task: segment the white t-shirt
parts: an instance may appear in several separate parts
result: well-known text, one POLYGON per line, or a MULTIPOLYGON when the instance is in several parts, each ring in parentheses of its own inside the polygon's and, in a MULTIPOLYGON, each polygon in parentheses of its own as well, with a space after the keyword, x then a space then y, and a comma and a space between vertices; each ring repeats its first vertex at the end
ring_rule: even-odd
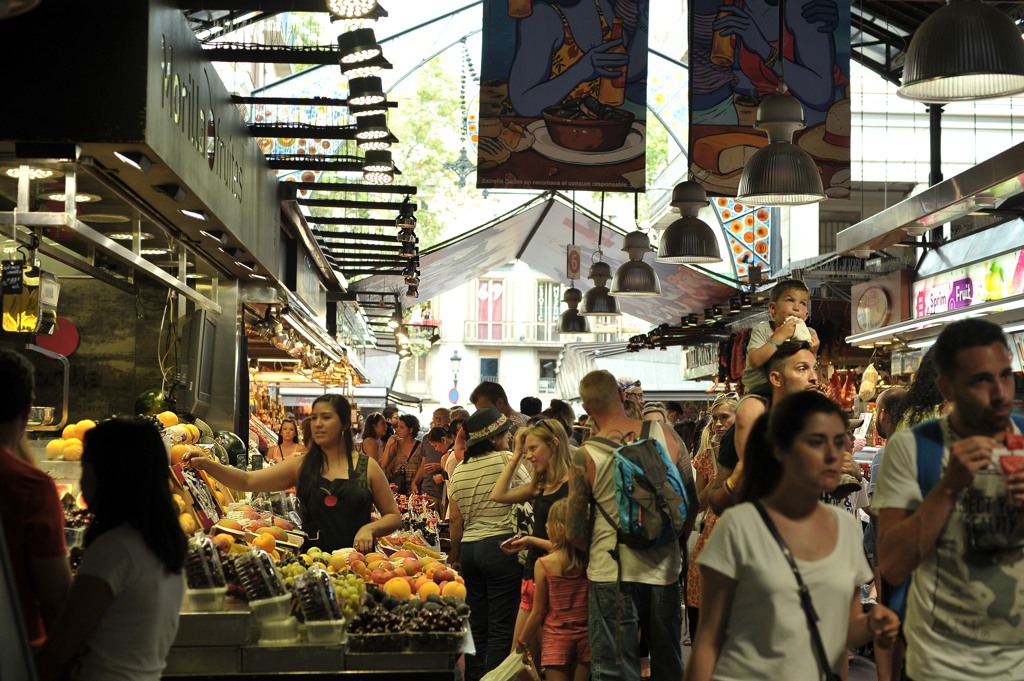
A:
MULTIPOLYGON (((1019 550, 994 555, 996 560, 967 562, 969 540, 966 528, 973 511, 981 506, 966 493, 961 493, 935 545, 914 571, 908 597, 904 632, 908 642, 907 673, 910 678, 938 681, 978 678, 1007 681, 1024 679, 1024 558, 1019 550)), ((913 431, 904 431, 893 436, 886 444, 872 505, 877 510, 889 508, 915 510, 924 501, 918 481, 916 443, 913 431)), ((939 419, 944 441, 940 476, 948 466, 950 444, 958 438, 949 425, 947 416, 939 419)))
POLYGON ((100 535, 86 551, 77 574, 101 579, 111 588, 114 598, 92 635, 87 639, 85 651, 77 662, 72 677, 76 681, 159 681, 167 655, 177 632, 180 609, 185 587, 184 573, 174 574, 167 572, 163 564, 148 548, 139 532, 127 524, 100 535))
MULTIPOLYGON (((768 384, 766 366, 756 368, 751 365, 748 359, 744 369, 742 380, 745 390, 748 394, 754 389, 768 384)), ((752 328, 749 340, 747 344, 747 353, 764 346, 773 335, 774 331, 771 321, 761 321, 752 328)))
MULTIPOLYGON (((796 580, 783 554, 753 504, 743 503, 728 510, 718 521, 697 561, 698 565, 712 569, 736 581, 736 588, 729 615, 729 621, 714 676, 715 681, 747 681, 751 679, 821 679, 820 667, 813 651, 808 623, 800 602, 796 580)), ((859 527, 851 515, 838 507, 830 506, 838 524, 836 547, 828 557, 815 561, 796 560, 803 580, 810 590, 814 608, 819 617, 818 627, 828 658, 837 674, 844 660, 851 600, 860 585, 870 580, 873 574, 864 555, 859 527)))

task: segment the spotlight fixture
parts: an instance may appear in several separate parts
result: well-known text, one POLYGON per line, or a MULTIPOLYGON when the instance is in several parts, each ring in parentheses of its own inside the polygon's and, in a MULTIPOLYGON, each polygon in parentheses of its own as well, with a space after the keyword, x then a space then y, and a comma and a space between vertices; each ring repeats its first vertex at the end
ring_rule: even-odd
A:
POLYGON ((401 230, 413 230, 416 226, 416 219, 411 205, 410 198, 406 196, 400 208, 398 217, 396 219, 396 226, 401 230))
POLYGON ((419 296, 418 291, 418 287, 414 286, 409 286, 406 292, 406 296, 412 298, 418 298, 419 296))
POLYGON ((715 305, 711 308, 712 310, 712 316, 716 321, 722 319, 724 315, 723 307, 720 305, 715 305))
POLYGON ((357 119, 355 136, 357 140, 374 140, 386 137, 390 134, 387 125, 387 119, 386 115, 378 115, 376 116, 364 116, 357 119))
POLYGON ((375 34, 372 28, 360 28, 342 34, 338 37, 341 64, 357 64, 374 58, 382 54, 382 50, 376 39, 375 34))
POLYGON ((440 342, 441 338, 440 334, 435 331, 430 337, 426 339, 426 344, 427 342, 428 347, 432 346, 437 343, 440 342))
POLYGON ((152 161, 144 153, 135 151, 115 151, 114 156, 127 165, 144 173, 148 172, 152 166, 152 161))
POLYGON ((368 60, 354 63, 343 63, 339 65, 342 75, 346 78, 351 79, 371 76, 386 68, 392 68, 392 64, 385 59, 381 54, 368 60))
POLYGON ((985 99, 1013 95, 1024 91, 1024 42, 1019 29, 1012 18, 994 5, 974 0, 952 0, 928 15, 915 32, 907 49, 903 72, 903 83, 896 92, 900 97, 923 102, 943 102, 985 99))
POLYGON ((729 310, 729 315, 737 314, 741 311, 742 307, 740 298, 737 296, 730 299, 729 310))
MULTIPOLYGON (((62 172, 54 169, 42 167, 26 166, 29 180, 54 179, 64 176, 62 172)), ((7 177, 18 179, 21 175, 21 166, 6 168, 4 172, 7 177)))
POLYGON ((699 210, 708 204, 705 188, 696 182, 685 180, 674 187, 671 205, 680 210, 681 217, 670 225, 661 236, 656 261, 675 264, 720 262, 722 258, 714 231, 709 225, 698 217, 699 210))
POLYGON ((388 136, 376 139, 360 139, 356 142, 358 149, 365 151, 389 149, 397 139, 392 135, 388 135, 388 136))
POLYGON ((614 275, 610 289, 610 296, 620 296, 655 297, 661 295, 661 287, 656 273, 651 265, 643 261, 643 255, 650 250, 650 240, 648 236, 637 229, 625 236, 622 250, 628 252, 629 260, 618 268, 614 275))
POLYGON ((187 192, 182 186, 172 183, 155 185, 152 187, 177 203, 181 203, 185 201, 187 197, 187 192))
POLYGON ((394 180, 394 173, 390 171, 373 171, 371 172, 363 172, 363 179, 367 184, 380 185, 392 184, 394 180))
POLYGON ((404 280, 407 286, 414 287, 418 287, 420 283, 420 278, 418 273, 411 275, 405 275, 404 280))
POLYGON ((406 242, 401 245, 399 252, 399 256, 403 258, 413 258, 417 254, 417 250, 414 244, 409 242, 406 242))
POLYGON ((686 319, 689 326, 694 327, 698 326, 700 322, 700 316, 694 313, 690 313, 686 319))
POLYGON ((223 244, 227 244, 227 236, 226 232, 219 230, 212 230, 200 229, 199 233, 203 236, 213 241, 223 244))
POLYGON ((416 239, 415 232, 411 229, 401 229, 397 236, 397 240, 401 243, 415 243, 416 239))
POLYGON ((387 323, 388 328, 394 330, 400 328, 400 319, 396 311, 390 318, 387 323))
POLYGON ((329 12, 338 18, 347 19, 352 19, 363 18, 370 14, 374 9, 376 5, 376 0, 327 0, 326 5, 329 12))
POLYGON ((386 97, 383 91, 381 79, 375 76, 369 76, 360 78, 354 78, 349 81, 349 92, 348 105, 364 106, 378 104, 385 101, 386 97))
MULTIPOLYGON (((117 241, 132 241, 135 236, 133 233, 127 232, 114 232, 107 235, 108 238, 117 241)), ((140 241, 145 241, 154 238, 153 233, 143 232, 139 232, 139 237, 140 241)))
POLYGON ((740 305, 741 309, 748 309, 752 308, 752 298, 750 294, 746 293, 742 293, 740 296, 740 305))
POLYGON ((385 114, 388 108, 385 99, 382 102, 368 105, 356 105, 349 102, 348 106, 349 114, 353 117, 358 118, 364 116, 385 114))
POLYGON ((711 323, 715 320, 714 315, 714 311, 713 307, 704 308, 704 320, 705 324, 711 323))
POLYGON ((686 315, 681 318, 681 322, 680 324, 681 328, 687 328, 690 326, 689 319, 686 315))
POLYGON ((364 158, 364 162, 362 168, 364 175, 367 173, 384 173, 393 172, 395 167, 392 160, 392 155, 390 151, 383 150, 377 151, 367 151, 364 158))
POLYGON ((186 209, 180 209, 179 212, 187 217, 204 221, 208 219, 204 211, 200 210, 186 209))
MULTIPOLYGON (((81 203, 98 202, 102 200, 101 196, 94 194, 81 192, 75 194, 74 198, 76 203, 81 203)), ((66 200, 66 194, 62 192, 53 192, 44 195, 43 198, 48 201, 63 202, 66 200)))

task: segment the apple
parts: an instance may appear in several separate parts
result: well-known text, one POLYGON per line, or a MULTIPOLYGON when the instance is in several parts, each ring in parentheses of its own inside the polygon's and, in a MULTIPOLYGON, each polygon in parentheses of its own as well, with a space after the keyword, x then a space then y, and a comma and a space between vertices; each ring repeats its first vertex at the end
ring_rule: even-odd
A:
POLYGON ((356 561, 365 561, 365 555, 357 551, 353 551, 347 555, 347 561, 350 565, 356 561))
POLYGON ((440 569, 434 572, 433 579, 436 582, 440 584, 451 581, 454 581, 455 576, 450 570, 446 569, 440 569))
POLYGON ((392 572, 378 568, 372 570, 370 574, 370 580, 376 584, 383 585, 396 575, 392 572))

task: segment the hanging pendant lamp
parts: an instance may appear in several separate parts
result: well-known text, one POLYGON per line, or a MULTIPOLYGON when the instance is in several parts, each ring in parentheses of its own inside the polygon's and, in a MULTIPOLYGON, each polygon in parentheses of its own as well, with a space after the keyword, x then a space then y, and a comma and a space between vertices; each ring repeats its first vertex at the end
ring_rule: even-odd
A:
POLYGON ((582 293, 576 287, 572 286, 564 292, 563 300, 567 305, 568 309, 563 312, 560 316, 559 323, 559 333, 569 334, 573 333, 577 334, 590 333, 588 320, 579 313, 578 306, 582 299, 582 293))
POLYGON ((670 224, 661 237, 656 261, 675 264, 720 262, 722 259, 718 242, 713 229, 705 222, 697 217, 700 209, 708 204, 705 189, 698 182, 684 181, 674 187, 671 205, 679 209, 682 217, 670 224))
POLYGON ((622 316, 617 300, 611 296, 606 283, 612 279, 611 266, 601 260, 603 254, 601 248, 603 241, 603 223, 605 195, 602 191, 601 200, 601 209, 597 247, 594 254, 594 261, 591 265, 588 276, 594 283, 593 287, 587 291, 584 297, 584 309, 579 313, 586 316, 622 316))
POLYGON ((793 143, 793 136, 796 131, 806 127, 802 106, 796 98, 784 95, 787 90, 785 82, 785 0, 780 0, 778 7, 778 51, 779 77, 778 94, 765 96, 759 105, 754 127, 767 133, 769 144, 760 149, 749 159, 741 174, 736 200, 744 203, 765 206, 803 205, 823 201, 825 197, 821 178, 814 160, 808 154, 793 143))
POLYGON ((594 286, 584 294, 584 308, 579 314, 586 316, 621 316, 621 311, 617 300, 611 296, 606 283, 612 279, 612 271, 608 263, 599 260, 591 265, 588 277, 594 282, 594 286))
POLYGON ((977 0, 950 0, 947 5, 930 14, 918 27, 907 50, 903 74, 903 83, 896 92, 900 97, 923 102, 942 102, 985 99, 1012 95, 1024 91, 1024 42, 1014 21, 997 7, 977 0))
POLYGON ((769 144, 761 148, 751 157, 742 171, 736 200, 748 204, 764 206, 802 205, 823 201, 825 197, 821 178, 814 160, 804 151, 792 142, 794 131, 806 127, 801 103, 792 96, 778 94, 765 96, 758 107, 755 128, 765 131, 769 139, 769 144))
POLYGON ((650 250, 650 238, 644 233, 638 230, 625 235, 623 249, 627 253, 630 259, 618 268, 614 275, 610 289, 610 295, 616 296, 655 297, 661 295, 661 287, 656 273, 651 265, 643 261, 643 255, 650 250))

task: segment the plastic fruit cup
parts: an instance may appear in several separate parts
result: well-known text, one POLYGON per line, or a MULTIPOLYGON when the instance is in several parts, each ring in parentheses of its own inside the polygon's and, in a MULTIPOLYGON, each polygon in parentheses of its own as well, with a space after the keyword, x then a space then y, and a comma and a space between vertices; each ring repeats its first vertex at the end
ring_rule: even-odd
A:
POLYGON ((254 616, 262 622, 279 621, 288 617, 291 613, 291 601, 292 597, 289 593, 285 595, 266 599, 250 601, 249 606, 254 616))
POLYGON ((344 620, 324 620, 322 621, 306 621, 306 628, 307 638, 310 644, 320 644, 331 645, 340 644, 344 629, 344 620))

